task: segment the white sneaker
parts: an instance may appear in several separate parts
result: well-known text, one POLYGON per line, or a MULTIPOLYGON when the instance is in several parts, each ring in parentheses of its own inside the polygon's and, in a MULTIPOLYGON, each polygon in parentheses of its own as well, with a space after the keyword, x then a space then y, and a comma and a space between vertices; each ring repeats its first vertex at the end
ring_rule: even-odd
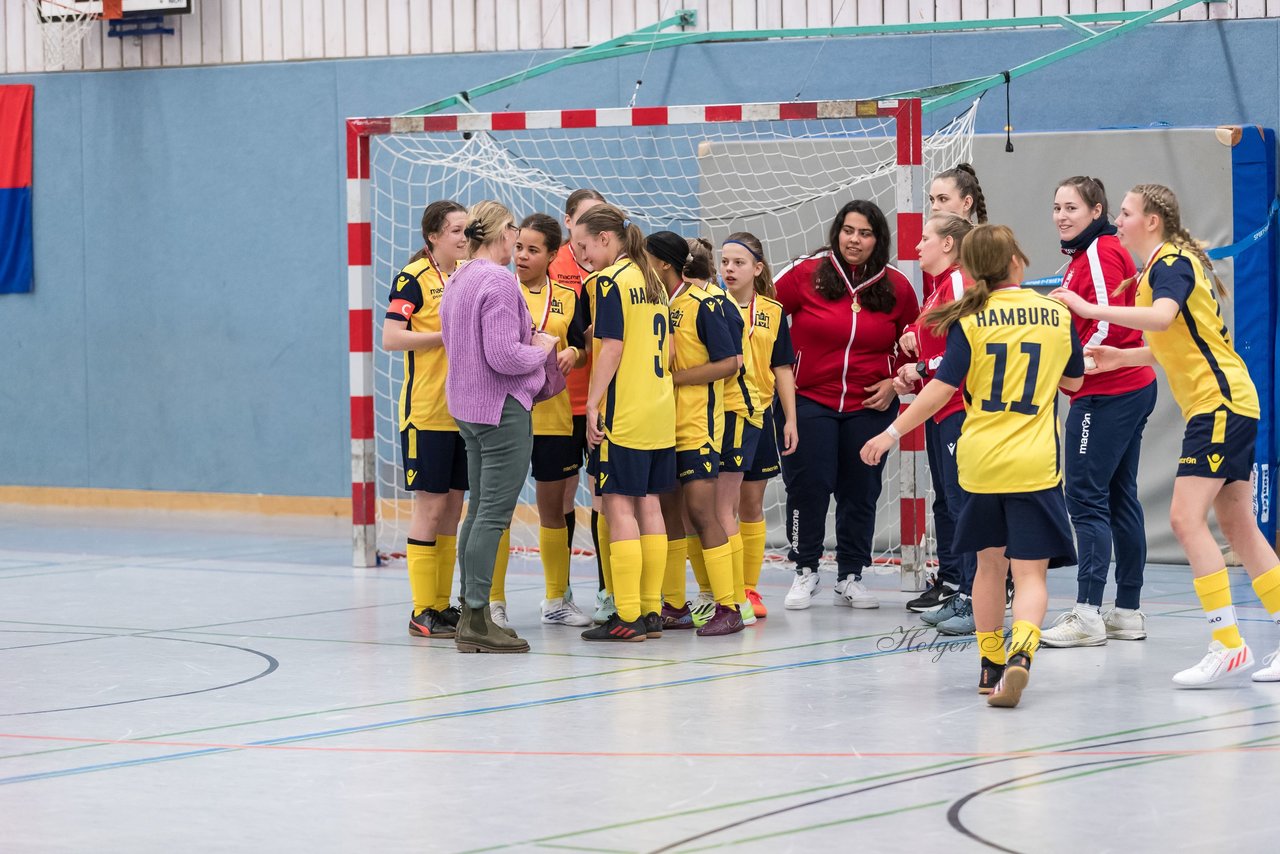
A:
POLYGON ((612 595, 603 590, 599 590, 596 599, 597 608, 593 616, 593 622, 598 625, 602 625, 608 622, 609 618, 616 612, 616 609, 612 595))
POLYGON ((505 601, 500 600, 490 601, 490 607, 491 617, 494 624, 500 628, 510 628, 505 601))
POLYGON ((1263 659, 1263 668, 1254 672, 1251 677, 1254 682, 1280 682, 1280 648, 1263 659))
POLYGON ((691 617, 695 627, 699 628, 707 622, 714 616, 716 609, 716 601, 710 593, 700 590, 698 595, 690 606, 691 617))
POLYGON ((1247 644, 1231 649, 1215 639, 1209 645, 1209 651, 1197 665, 1177 673, 1173 677, 1173 682, 1180 687, 1203 687, 1231 675, 1240 673, 1254 666, 1255 661, 1247 644))
POLYGON ((576 627, 585 627, 593 624, 593 620, 582 612, 571 600, 566 597, 552 600, 543 600, 541 604, 541 623, 551 625, 560 625, 576 627))
POLYGON ((1147 636, 1145 625, 1145 614, 1139 610, 1114 608, 1102 615, 1107 639, 1130 640, 1144 640, 1147 636))
POLYGON ((1102 616, 1096 609, 1086 604, 1077 604, 1073 609, 1060 615, 1051 627, 1042 632, 1040 642, 1042 646, 1054 648, 1064 648, 1105 645, 1109 636, 1102 616))
POLYGON ((834 589, 834 601, 837 606, 861 609, 874 609, 880 606, 879 600, 867 590, 863 583, 852 576, 848 576, 844 580, 837 583, 834 589))
POLYGON ((805 568, 797 571, 791 587, 784 600, 784 608, 790 610, 802 610, 810 607, 812 599, 819 585, 819 578, 816 569, 805 568))

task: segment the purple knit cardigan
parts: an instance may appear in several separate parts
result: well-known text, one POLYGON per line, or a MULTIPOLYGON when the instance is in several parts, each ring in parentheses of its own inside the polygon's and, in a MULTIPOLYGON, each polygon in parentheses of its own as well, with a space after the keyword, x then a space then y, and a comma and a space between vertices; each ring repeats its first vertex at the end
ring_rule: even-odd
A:
POLYGON ((498 426, 506 396, 512 396, 527 410, 531 410, 534 396, 545 382, 546 351, 532 344, 533 321, 513 274, 507 269, 485 259, 473 259, 448 279, 440 310, 443 343, 448 359, 446 393, 448 410, 456 420, 498 426))

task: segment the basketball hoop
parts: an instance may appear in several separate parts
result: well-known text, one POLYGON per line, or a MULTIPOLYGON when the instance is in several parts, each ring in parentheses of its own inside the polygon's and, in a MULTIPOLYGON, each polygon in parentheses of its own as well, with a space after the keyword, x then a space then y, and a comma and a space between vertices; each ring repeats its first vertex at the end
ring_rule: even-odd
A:
POLYGON ((120 19, 123 15, 123 0, 106 0, 100 3, 86 3, 75 0, 27 0, 27 4, 31 9, 40 25, 46 69, 63 69, 68 59, 79 54, 81 45, 89 30, 97 20, 120 19))

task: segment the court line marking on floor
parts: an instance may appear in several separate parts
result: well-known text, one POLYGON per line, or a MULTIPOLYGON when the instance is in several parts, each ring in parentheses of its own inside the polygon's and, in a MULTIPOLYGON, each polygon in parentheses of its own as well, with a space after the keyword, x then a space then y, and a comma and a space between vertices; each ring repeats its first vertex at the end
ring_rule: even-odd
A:
POLYGON ((905 806, 862 815, 804 826, 748 837, 744 837, 712 845, 679 849, 687 854, 745 844, 817 830, 901 814, 942 805, 950 802, 945 799, 936 801, 905 806))
MULTIPOLYGON (((903 777, 965 764, 967 759, 954 759, 946 761, 794 790, 698 807, 535 838, 472 849, 462 854, 478 854, 605 831, 637 826, 740 807, 749 806, 841 788, 903 777)), ((1029 749, 1040 750, 1068 746, 1199 722, 1280 707, 1280 702, 1246 707, 1205 715, 1153 724, 1041 745, 1029 749)))

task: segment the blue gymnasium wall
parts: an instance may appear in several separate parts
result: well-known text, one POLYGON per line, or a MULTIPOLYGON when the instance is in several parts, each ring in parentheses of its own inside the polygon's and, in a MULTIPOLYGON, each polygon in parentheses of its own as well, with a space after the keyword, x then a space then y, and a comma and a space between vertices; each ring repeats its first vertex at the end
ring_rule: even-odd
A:
MULTIPOLYGON (((342 121, 347 116, 391 114, 529 65, 528 53, 0 77, 0 82, 35 83, 35 293, 0 299, 0 484, 127 488, 333 496, 349 495, 342 121)), ((1013 124, 1020 131, 1152 125, 1280 124, 1280 20, 1156 25, 1013 83, 1013 124)), ((1053 50, 1071 39, 1060 31, 1033 31, 845 40, 827 43, 801 94, 806 99, 868 96, 993 72, 1053 50)), ((639 104, 790 99, 820 48, 812 43, 698 46, 655 55, 648 66, 639 104)), ((545 76, 478 102, 480 109, 614 106, 627 102, 645 57, 639 56, 545 76)), ((1003 91, 994 91, 980 113, 980 132, 1003 128, 1003 91)))

